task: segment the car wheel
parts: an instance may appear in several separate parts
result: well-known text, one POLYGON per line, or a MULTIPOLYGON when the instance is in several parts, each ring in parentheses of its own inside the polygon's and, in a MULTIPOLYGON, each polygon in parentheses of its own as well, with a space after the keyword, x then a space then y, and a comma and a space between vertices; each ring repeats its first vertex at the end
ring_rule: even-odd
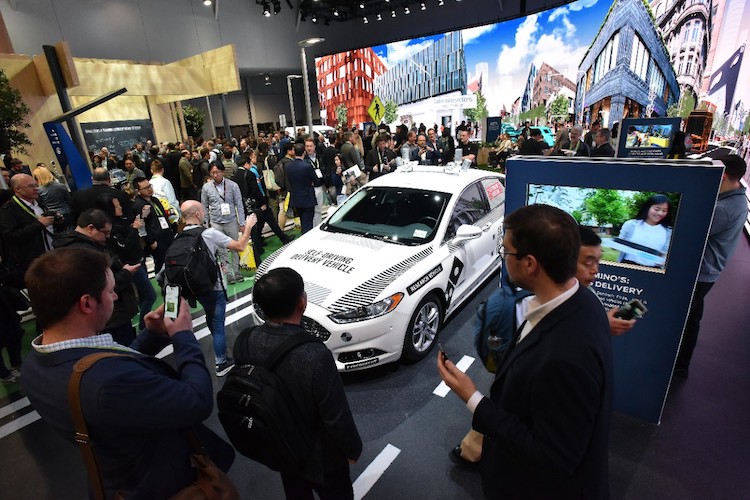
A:
POLYGON ((437 341, 438 333, 442 325, 443 313, 443 307, 436 295, 430 293, 422 299, 411 318, 404 342, 403 357, 409 360, 419 360, 425 357, 430 351, 437 341))

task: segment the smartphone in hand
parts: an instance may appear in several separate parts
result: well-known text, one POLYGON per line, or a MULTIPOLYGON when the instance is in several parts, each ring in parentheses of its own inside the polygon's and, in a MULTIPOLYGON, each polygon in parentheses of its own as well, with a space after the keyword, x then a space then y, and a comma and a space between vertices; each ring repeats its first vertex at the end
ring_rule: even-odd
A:
POLYGON ((443 345, 439 342, 438 343, 438 347, 440 354, 442 357, 443 361, 447 361, 449 359, 444 349, 443 345))
POLYGON ((168 285, 165 287, 164 310, 164 317, 174 320, 176 319, 179 313, 180 299, 180 286, 168 285))

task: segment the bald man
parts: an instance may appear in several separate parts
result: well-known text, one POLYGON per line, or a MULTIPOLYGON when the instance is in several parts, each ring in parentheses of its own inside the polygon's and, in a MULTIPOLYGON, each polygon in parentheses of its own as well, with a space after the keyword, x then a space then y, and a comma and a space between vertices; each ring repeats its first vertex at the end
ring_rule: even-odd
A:
MULTIPOLYGON (((216 372, 217 376, 224 376, 234 365, 233 360, 226 354, 225 319, 227 297, 222 278, 220 275, 212 290, 208 290, 200 293, 195 297, 205 310, 208 327, 212 334, 215 357, 216 372)), ((250 239, 250 233, 257 220, 256 214, 252 214, 246 218, 243 231, 238 240, 233 240, 228 236, 213 228, 204 229, 200 235, 203 239, 204 245, 212 259, 216 262, 217 249, 226 249, 237 252, 243 251, 247 246, 250 239)), ((202 225, 205 218, 204 207, 202 203, 194 200, 187 200, 180 206, 186 225, 182 234, 186 234, 203 229, 202 225)))
POLYGON ((18 281, 13 285, 23 285, 23 275, 33 260, 52 248, 54 215, 48 215, 47 207, 40 202, 38 185, 33 177, 27 174, 16 174, 10 180, 10 187, 14 194, 10 201, 0 208, 0 234, 2 238, 4 262, 8 265, 13 275, 18 277, 18 281))

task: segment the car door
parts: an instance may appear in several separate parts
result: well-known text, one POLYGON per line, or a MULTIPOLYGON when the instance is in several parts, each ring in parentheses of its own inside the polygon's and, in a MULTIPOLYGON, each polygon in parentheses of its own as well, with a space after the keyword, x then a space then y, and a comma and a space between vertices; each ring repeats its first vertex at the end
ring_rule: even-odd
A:
POLYGON ((458 197, 452 211, 443 242, 449 247, 450 261, 446 263, 451 269, 446 297, 449 309, 454 295, 462 296, 466 291, 471 289, 476 281, 482 277, 482 272, 487 269, 489 263, 497 255, 495 238, 493 238, 491 229, 493 225, 489 218, 491 211, 483 185, 479 180, 466 187, 458 197), (455 241, 456 232, 462 224, 474 225, 483 230, 478 238, 460 241, 455 241))

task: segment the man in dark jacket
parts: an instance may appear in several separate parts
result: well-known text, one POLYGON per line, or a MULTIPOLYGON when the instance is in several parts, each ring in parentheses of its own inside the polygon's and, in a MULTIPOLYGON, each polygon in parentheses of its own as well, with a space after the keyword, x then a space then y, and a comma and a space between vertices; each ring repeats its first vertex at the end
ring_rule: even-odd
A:
POLYGON ((146 247, 150 251, 154 261, 156 273, 160 270, 164 262, 164 257, 169 246, 173 240, 175 232, 168 220, 168 215, 160 200, 153 196, 153 188, 150 181, 142 177, 134 179, 133 187, 138 195, 133 204, 133 212, 144 221, 145 236, 142 234, 146 247))
POLYGON ((33 260, 52 248, 54 215, 47 215, 47 208, 38 201, 39 191, 37 184, 33 177, 27 174, 20 173, 10 178, 10 187, 14 194, 10 201, 0 208, 0 233, 4 248, 3 255, 12 275, 10 281, 16 288, 24 288, 23 281, 23 275, 33 260))
POLYGON ((105 244, 112 230, 112 223, 104 212, 99 209, 88 209, 78 219, 76 228, 57 237, 54 242, 54 248, 85 248, 108 253, 111 259, 111 264, 110 268, 115 279, 115 290, 117 294, 112 315, 107 322, 103 332, 110 333, 115 341, 123 345, 129 345, 135 338, 134 331, 131 323, 134 315, 138 313, 138 305, 133 283, 133 275, 140 269, 141 264, 130 265, 124 264, 113 254, 108 251, 105 244))
MULTIPOLYGON (((74 364, 89 354, 118 353, 126 355, 99 361, 82 377, 80 395, 81 405, 91 435, 106 498, 114 498, 118 490, 128 491, 128 498, 169 498, 196 480, 190 460, 191 448, 186 431, 194 430, 216 465, 226 472, 235 458, 232 448, 200 424, 211 415, 213 404, 212 379, 207 369, 200 345, 192 332, 190 309, 185 299, 181 301, 178 317, 174 320, 163 317, 163 306, 145 317, 147 327, 128 348, 116 343, 107 335, 97 335, 104 327, 113 310, 116 291, 108 257, 102 252, 79 248, 53 250, 33 263, 26 276, 32 306, 44 333, 34 339, 22 369, 24 391, 34 408, 50 426, 72 444, 75 432, 69 407, 68 386, 74 364), (168 344, 173 346, 176 370, 153 356, 168 344)), ((83 486, 76 496, 87 495, 83 486)))
POLYGON ((258 219, 258 223, 253 228, 251 235, 256 265, 260 264, 262 254, 265 243, 262 234, 263 226, 267 223, 269 227, 279 238, 284 245, 292 240, 279 226, 269 205, 268 190, 256 164, 256 153, 251 150, 249 155, 238 169, 235 179, 240 189, 245 206, 245 214, 255 213, 258 219))
POLYGON ((386 174, 396 169, 396 152, 387 147, 390 137, 386 134, 381 134, 376 141, 376 147, 369 151, 365 158, 365 164, 367 173, 369 173, 369 181, 381 176, 386 174))
POLYGON ((117 197, 123 210, 123 214, 127 217, 132 220, 132 203, 126 192, 112 188, 110 184, 111 180, 109 171, 104 167, 94 169, 92 177, 92 186, 88 188, 74 192, 72 196, 71 207, 73 216, 75 221, 85 211, 96 206, 96 200, 103 194, 110 193, 117 197))
POLYGON ((303 144, 294 144, 294 151, 295 159, 289 162, 285 168, 286 177, 288 181, 288 188, 290 195, 290 200, 289 205, 296 210, 301 220, 301 229, 302 235, 313 228, 313 221, 316 203, 316 199, 314 187, 321 184, 322 179, 318 178, 310 164, 304 161, 305 148, 303 144))
POLYGON ((576 222, 565 212, 547 205, 531 205, 517 210, 506 217, 503 244, 500 253, 511 280, 536 295, 499 365, 488 398, 477 390, 472 380, 451 362, 439 356, 438 369, 443 380, 462 399, 473 414, 472 428, 485 435, 482 450, 481 471, 483 490, 486 498, 560 498, 608 498, 608 442, 613 393, 612 352, 608 320, 603 307, 592 291, 580 286, 575 278, 580 248, 580 235, 576 222))
MULTIPOLYGON (((287 498, 312 498, 313 489, 323 499, 353 499, 353 492, 348 466, 356 461, 362 452, 362 444, 338 373, 331 353, 322 342, 310 342, 295 347, 278 363, 275 373, 284 381, 300 411, 300 422, 305 422, 314 434, 315 442, 311 454, 299 471, 282 472, 281 476, 287 498)), ((265 362, 274 350, 291 335, 305 333, 300 323, 307 305, 307 299, 302 278, 297 272, 289 268, 278 268, 270 271, 257 281, 253 290, 253 301, 266 315, 266 323, 241 334, 248 336, 247 344, 238 340, 235 345, 246 345, 246 352, 234 352, 236 362, 253 364, 265 362)))
POLYGON ((611 135, 610 129, 602 128, 597 131, 594 137, 594 147, 591 151, 591 157, 615 157, 615 152, 610 143, 611 135))

